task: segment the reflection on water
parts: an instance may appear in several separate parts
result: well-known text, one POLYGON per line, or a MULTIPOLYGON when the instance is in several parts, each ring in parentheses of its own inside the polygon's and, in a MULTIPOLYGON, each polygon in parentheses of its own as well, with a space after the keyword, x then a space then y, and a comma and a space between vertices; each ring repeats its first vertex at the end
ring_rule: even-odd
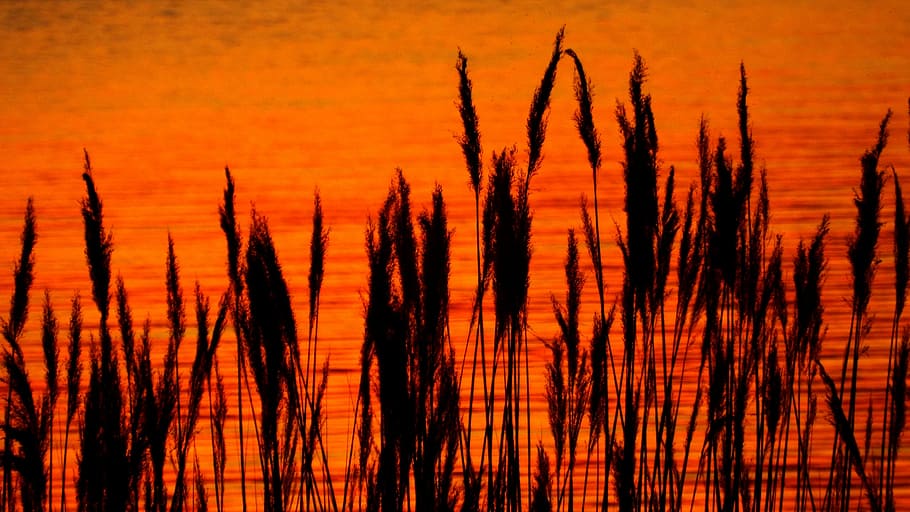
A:
MULTIPOLYGON (((82 148, 89 148, 115 246, 113 266, 124 277, 137 319, 150 318, 157 351, 166 343, 164 275, 167 233, 173 234, 187 291, 197 279, 206 293, 216 297, 226 288, 225 246, 216 216, 226 163, 237 178, 240 211, 252 204, 267 217, 299 311, 305 311, 311 193, 319 187, 331 231, 320 330, 322 352, 331 358, 327 439, 332 460, 343 466, 356 390, 366 276, 363 235, 367 217, 379 208, 396 167, 403 167, 417 203, 426 208, 435 182, 444 187, 453 237, 451 333, 456 354, 462 355, 470 312, 473 272, 473 199, 454 136, 457 132, 455 53, 460 46, 468 56, 486 155, 517 143, 522 156, 524 119, 556 29, 565 23, 568 46, 578 51, 595 86, 595 115, 606 149, 600 189, 604 226, 624 225, 619 142, 613 119, 614 99, 624 100, 633 47, 638 49, 648 62, 664 171, 674 164, 683 185, 696 178, 694 136, 702 113, 709 118, 713 135, 735 136, 735 99, 739 61, 747 65, 758 160, 768 171, 773 229, 782 233, 788 256, 827 211, 832 217, 829 276, 825 288, 828 356, 835 368, 847 333, 849 284, 844 247, 855 217, 852 196, 859 174, 858 156, 871 144, 878 122, 888 108, 896 108, 892 140, 882 159, 900 173, 910 168, 910 156, 902 136, 908 120, 903 109, 910 87, 910 21, 899 1, 869 9, 808 4, 767 8, 745 3, 719 12, 697 4, 605 2, 561 8, 546 3, 387 5, 381 2, 235 4, 218 2, 109 4, 88 1, 63 4, 10 2, 0 9, 0 171, 4 193, 0 206, 0 259, 14 259, 26 197, 35 197, 39 232, 35 290, 49 289, 60 313, 75 289, 89 296, 78 207, 82 148)), ((535 223, 530 306, 532 396, 531 440, 549 441, 543 397, 544 340, 555 334, 549 296, 563 293, 562 265, 566 228, 579 226, 579 195, 591 194, 584 150, 574 131, 571 72, 563 66, 554 95, 544 162, 532 193, 535 223)), ((881 390, 892 301, 890 224, 885 227, 872 310, 877 311, 861 381, 863 390, 881 390)), ((605 251, 609 297, 617 295, 622 277, 618 250, 610 236, 605 251)), ((582 308, 583 332, 589 332, 596 296, 590 278, 582 308)), ((231 501, 238 503, 238 466, 228 465, 231 501)), ((234 355, 228 342, 221 350, 222 367, 231 367, 234 355)), ((12 291, 11 271, 0 272, 0 290, 12 291)), ((893 190, 886 187, 884 217, 890 219, 893 190)), ((34 306, 27 339, 39 339, 34 306)), ((199 446, 208 446, 208 427, 202 426, 199 446)), ((87 325, 97 322, 87 306, 87 325)), ((38 361, 37 343, 28 354, 38 361)))

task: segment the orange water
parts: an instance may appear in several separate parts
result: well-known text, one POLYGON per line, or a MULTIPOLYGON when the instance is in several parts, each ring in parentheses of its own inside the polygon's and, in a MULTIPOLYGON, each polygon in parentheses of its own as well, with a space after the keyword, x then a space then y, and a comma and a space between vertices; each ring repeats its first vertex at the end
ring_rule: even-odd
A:
MULTIPOLYGON (((736 145, 735 105, 739 62, 744 61, 749 75, 751 115, 758 160, 768 171, 773 228, 784 235, 788 264, 800 238, 810 236, 824 212, 831 213, 830 264, 826 289, 829 355, 838 355, 847 331, 848 268, 843 255, 854 217, 852 191, 859 178, 858 156, 874 142, 876 126, 888 108, 895 109, 891 141, 881 160, 901 173, 909 169, 906 102, 910 88, 910 12, 898 0, 873 6, 733 3, 720 9, 694 2, 597 2, 557 6, 550 3, 430 2, 412 5, 377 2, 296 3, 142 2, 3 3, 0 12, 0 261, 15 259, 26 197, 35 197, 39 235, 35 290, 49 289, 59 316, 65 318, 73 290, 81 290, 89 328, 95 321, 84 257, 79 202, 82 147, 90 151, 114 244, 113 268, 125 278, 137 323, 149 316, 158 348, 166 341, 164 271, 168 231, 174 236, 187 297, 197 279, 214 302, 226 286, 224 241, 216 217, 227 164, 235 175, 242 227, 250 204, 267 217, 303 323, 313 190, 320 189, 331 232, 321 313, 320 351, 331 359, 327 436, 332 460, 342 468, 356 390, 366 276, 363 235, 368 216, 381 205, 396 167, 403 168, 418 206, 426 207, 435 182, 443 186, 453 229, 451 323, 456 354, 463 351, 474 276, 473 198, 455 136, 460 130, 456 99, 455 55, 459 47, 467 53, 487 161, 492 151, 515 145, 525 150, 524 119, 559 26, 566 24, 566 46, 576 49, 594 83, 596 118, 605 150, 600 192, 604 232, 611 241, 613 221, 624 226, 619 141, 613 116, 616 99, 624 102, 633 47, 646 58, 664 170, 675 164, 681 191, 695 176, 694 136, 702 113, 710 120, 713 136, 724 134, 736 145)), ((579 195, 592 193, 584 151, 572 124, 572 70, 563 62, 554 94, 543 166, 533 185, 534 243, 530 305, 530 375, 540 376, 547 356, 540 339, 555 335, 549 296, 564 294, 562 266, 566 228, 579 226, 579 195)), ((893 187, 887 186, 880 272, 872 308, 876 313, 862 384, 868 390, 881 388, 892 300, 890 222, 893 187)), ((532 377, 531 441, 548 439, 541 378, 532 377)), ((621 276, 615 244, 607 243, 609 297, 617 293, 621 276)), ((239 505, 239 470, 234 456, 229 465, 229 508, 239 505)), ((590 277, 581 319, 588 332, 596 298, 590 277)), ((11 293, 11 262, 0 274, 0 293, 11 293)), ((38 341, 36 292, 27 340, 38 341)), ((231 343, 220 352, 223 372, 234 364, 231 343)), ((200 454, 207 453, 207 423, 201 422, 200 454)), ((237 439, 230 439, 228 450, 236 455, 237 439)))

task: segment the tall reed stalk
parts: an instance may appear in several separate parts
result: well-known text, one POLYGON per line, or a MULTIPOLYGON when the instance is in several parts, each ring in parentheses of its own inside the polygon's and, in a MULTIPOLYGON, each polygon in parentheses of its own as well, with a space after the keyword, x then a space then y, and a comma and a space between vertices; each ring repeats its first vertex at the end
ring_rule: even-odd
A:
POLYGON ((243 299, 244 295, 243 270, 241 266, 240 252, 242 244, 240 231, 236 221, 235 204, 235 184, 229 168, 225 167, 226 186, 223 192, 223 201, 219 208, 220 226, 225 235, 227 248, 227 272, 231 287, 233 303, 231 309, 236 344, 237 412, 238 418, 237 425, 238 433, 242 512, 247 512, 246 465, 246 447, 244 431, 245 427, 243 397, 243 384, 247 375, 245 364, 245 357, 243 335, 243 327, 246 323, 247 317, 246 305, 243 299))
POLYGON ((581 347, 581 338, 579 330, 579 315, 584 278, 579 268, 578 243, 574 230, 569 229, 565 270, 567 290, 564 306, 552 297, 554 312, 559 329, 559 335, 547 344, 553 359, 547 364, 547 379, 546 396, 548 404, 548 415, 555 446, 555 494, 556 510, 574 510, 575 467, 578 441, 583 420, 588 409, 591 387, 591 378, 588 362, 588 352, 581 347))
POLYGON ((81 356, 81 337, 83 321, 80 296, 77 292, 71 300, 71 309, 68 333, 68 355, 66 375, 67 391, 66 422, 66 428, 64 436, 63 461, 60 488, 60 510, 65 511, 67 507, 66 491, 68 486, 66 469, 69 451, 69 437, 73 420, 79 407, 80 397, 82 367, 81 356))
MULTIPOLYGON (((835 438, 832 450, 832 462, 824 499, 824 508, 846 510, 850 507, 853 471, 861 472, 864 468, 855 466, 859 460, 853 456, 859 448, 850 444, 856 441, 854 434, 855 425, 859 355, 863 350, 863 340, 869 328, 867 312, 871 297, 872 284, 878 264, 877 248, 880 229, 881 194, 884 182, 884 172, 878 169, 878 162, 887 141, 887 125, 891 115, 890 109, 879 126, 878 140, 875 145, 864 153, 861 159, 862 172, 859 191, 854 200, 857 210, 855 233, 848 243, 848 256, 851 266, 853 291, 851 309, 850 331, 846 343, 839 386, 835 397, 829 396, 829 407, 846 406, 843 422, 835 421, 835 438)), ((835 419, 840 421, 841 417, 835 413, 835 419)))
POLYGON ((483 461, 487 460, 487 487, 492 488, 493 479, 492 454, 492 423, 487 371, 483 298, 488 286, 489 274, 489 266, 484 263, 481 250, 482 238, 481 233, 480 196, 482 189, 483 172, 482 165, 482 149, 478 117, 473 101, 472 83, 468 75, 467 64, 468 58, 459 50, 456 66, 459 77, 459 100, 458 109, 462 120, 463 132, 458 141, 463 153, 470 180, 470 186, 474 196, 476 286, 473 303, 470 333, 473 328, 474 335, 474 348, 472 361, 467 426, 463 435, 464 455, 463 463, 466 510, 479 510, 480 487, 484 469, 483 461), (471 435, 473 431, 473 409, 478 358, 479 352, 483 392, 484 420, 481 456, 479 468, 475 471, 472 459, 471 446, 471 435))
POLYGON ((23 230, 21 236, 22 250, 13 270, 14 288, 8 319, 0 319, 0 326, 5 344, 0 355, 5 373, 3 380, 8 387, 5 419, 1 425, 5 440, 2 456, 4 460, 4 504, 11 509, 16 509, 14 498, 17 490, 22 509, 26 511, 42 511, 52 507, 52 459, 47 456, 52 449, 53 413, 58 391, 57 356, 57 322, 51 306, 49 292, 45 294, 42 318, 42 342, 46 375, 46 394, 36 397, 30 380, 22 345, 28 314, 30 289, 34 280, 34 248, 37 241, 36 223, 33 201, 29 199, 26 206, 23 230), (13 480, 13 471, 17 472, 18 478, 13 480), (12 487, 17 484, 18 490, 12 487))

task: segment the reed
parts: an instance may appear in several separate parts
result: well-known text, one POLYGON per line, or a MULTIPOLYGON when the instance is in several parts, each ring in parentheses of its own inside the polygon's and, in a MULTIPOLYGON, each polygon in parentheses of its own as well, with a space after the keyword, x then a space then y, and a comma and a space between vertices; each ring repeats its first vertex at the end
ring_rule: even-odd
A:
POLYGON ((46 505, 49 510, 53 510, 53 464, 54 442, 53 436, 55 427, 54 416, 59 396, 59 352, 58 337, 59 329, 56 317, 51 303, 50 292, 46 290, 44 296, 42 319, 42 351, 44 356, 46 393, 42 401, 42 421, 45 422, 47 451, 47 478, 49 482, 46 505))
MULTIPOLYGON (((185 505, 187 489, 185 473, 190 446, 194 439, 200 414, 205 382, 209 380, 214 362, 214 357, 220 342, 225 324, 229 302, 229 295, 225 294, 220 301, 214 324, 210 328, 209 321, 210 306, 208 298, 204 295, 198 282, 195 289, 195 304, 197 331, 196 349, 189 379, 189 394, 186 417, 182 426, 177 432, 176 448, 177 452, 177 466, 176 487, 172 497, 170 511, 182 511, 185 505)), ((201 476, 197 471, 196 483, 203 481, 201 476)))
POLYGON ((240 231, 236 221, 235 204, 235 183, 228 167, 224 167, 226 183, 223 193, 223 200, 219 207, 220 226, 225 235, 227 250, 227 272, 231 287, 233 302, 231 309, 236 345, 236 365, 237 385, 236 394, 237 402, 239 453, 242 511, 247 512, 246 465, 244 425, 243 386, 247 375, 245 360, 243 334, 243 327, 246 323, 247 313, 244 298, 244 287, 240 255, 242 243, 240 231))
POLYGON ((371 226, 368 231, 367 245, 370 264, 369 291, 369 300, 367 308, 364 346, 369 345, 371 358, 375 355, 377 363, 380 413, 382 417, 378 467, 376 482, 382 512, 388 512, 401 509, 404 497, 399 494, 400 469, 406 462, 401 461, 403 426, 408 411, 407 356, 405 342, 407 319, 399 308, 393 287, 395 257, 393 244, 395 239, 394 210, 398 192, 393 186, 385 203, 379 213, 376 227, 371 226))
POLYGON ((303 387, 305 403, 298 406, 301 418, 301 434, 306 438, 301 445, 301 476, 306 483, 306 492, 301 494, 301 505, 305 496, 306 509, 317 505, 319 501, 316 487, 317 483, 313 465, 318 443, 322 459, 324 481, 327 487, 324 491, 334 510, 338 509, 329 468, 328 457, 322 439, 322 431, 324 427, 322 404, 327 384, 329 363, 327 357, 323 365, 321 379, 317 383, 317 368, 319 305, 322 285, 324 277, 325 259, 329 238, 329 229, 324 226, 323 213, 320 196, 317 190, 314 196, 314 210, 312 218, 312 233, 310 246, 309 295, 307 354, 306 366, 300 383, 303 387))
MULTIPOLYGON (((530 259, 530 229, 527 210, 521 211, 521 203, 526 200, 527 189, 520 187, 513 196, 513 185, 515 178, 515 149, 493 154, 493 172, 490 178, 487 206, 493 210, 492 270, 495 314, 493 377, 490 384, 495 391, 497 367, 504 366, 503 404, 499 447, 496 465, 498 469, 492 493, 494 508, 519 508, 521 499, 519 434, 520 404, 519 359, 528 286, 528 270, 530 259)), ((491 406, 495 406, 495 394, 491 392, 491 406)))
POLYGON ((223 512, 225 504, 225 471, 227 463, 227 452, 225 438, 225 427, 228 409, 223 378, 219 369, 217 355, 213 361, 213 371, 208 375, 207 384, 209 407, 211 445, 212 455, 212 468, 214 475, 213 481, 217 512, 223 512), (215 393, 213 399, 212 392, 212 382, 213 378, 215 382, 215 393))
POLYGON ((77 291, 71 300, 71 310, 69 322, 68 337, 66 381, 67 387, 66 428, 64 436, 63 463, 61 474, 60 493, 60 510, 65 511, 67 506, 66 494, 67 486, 67 464, 69 449, 69 437, 72 423, 78 409, 80 401, 81 375, 83 369, 81 359, 81 336, 83 321, 80 296, 77 291))
POLYGON ((584 277, 579 268, 578 243, 574 231, 569 229, 565 270, 567 290, 564 305, 559 304, 554 296, 551 300, 560 334, 548 346, 552 354, 552 360, 547 366, 547 383, 546 396, 549 407, 548 414, 555 447, 556 510, 574 510, 574 475, 577 452, 577 446, 582 424, 590 401, 590 374, 587 351, 580 347, 579 314, 584 277))
POLYGON ((878 169, 878 161, 887 141, 887 125, 891 115, 890 109, 880 124, 876 144, 864 153, 860 160, 862 171, 859 191, 854 200, 857 210, 855 233, 849 241, 847 255, 851 265, 853 294, 852 298, 850 329, 845 350, 836 403, 829 398, 829 408, 846 403, 845 424, 835 423, 836 433, 832 457, 832 464, 824 499, 825 506, 845 510, 850 507, 853 469, 857 461, 844 436, 848 427, 852 434, 855 424, 859 356, 864 346, 863 338, 868 330, 867 312, 871 296, 872 283, 878 265, 877 248, 880 229, 881 194, 884 183, 884 172, 878 169))
POLYGON ((57 395, 57 324, 50 302, 49 292, 45 294, 42 318, 42 345, 44 354, 46 377, 46 394, 36 397, 30 379, 22 347, 22 340, 28 316, 30 288, 34 280, 34 250, 37 240, 36 222, 33 201, 29 199, 26 206, 23 230, 21 236, 22 250, 13 270, 14 289, 8 318, 0 320, 0 326, 5 344, 2 353, 2 363, 5 374, 3 380, 8 387, 5 419, 1 426, 5 440, 2 456, 4 461, 4 505, 13 509, 14 485, 18 485, 19 502, 24 511, 43 511, 51 493, 52 484, 50 480, 52 461, 47 458, 52 445, 53 408, 57 395), (18 474, 18 482, 13 480, 13 470, 18 474))
MULTIPOLYGON (((437 188, 432 197, 433 209, 418 216, 421 234, 419 241, 414 235, 408 184, 399 170, 386 201, 367 231, 367 247, 370 264, 369 299, 367 305, 363 357, 367 359, 363 368, 372 367, 372 358, 376 360, 375 388, 378 392, 381 423, 376 485, 381 510, 401 510, 411 499, 410 481, 413 475, 413 503, 417 510, 454 510, 457 502, 453 480, 456 458, 461 447, 461 418, 458 380, 448 338, 449 256, 450 233, 441 189, 437 188)), ((361 419, 361 468, 367 467, 369 456, 369 416, 361 419)), ((364 412, 372 402, 367 382, 373 378, 367 370, 362 375, 360 402, 364 412)))
MULTIPOLYGON (((468 415, 465 434, 463 435, 464 457, 462 464, 464 471, 465 500, 471 503, 464 508, 471 510, 479 510, 479 489, 484 471, 483 462, 492 460, 492 424, 487 371, 483 299, 488 283, 485 273, 481 248, 481 233, 480 198, 483 174, 481 137, 478 116, 473 101, 472 83, 468 75, 468 58, 459 50, 456 66, 459 77, 459 100, 458 109, 462 120, 463 134, 458 140, 462 150, 469 176, 470 186, 474 194, 475 246, 475 253, 477 280, 473 303, 470 332, 474 332, 474 349, 471 370, 468 415), (471 450, 471 434, 473 430, 473 408, 478 357, 480 362, 483 392, 484 418, 484 426, 480 467, 475 472, 471 450)), ((493 477, 492 464, 487 463, 487 488, 492 488, 493 477)))
MULTIPOLYGON (((585 471, 584 493, 582 500, 582 509, 585 505, 588 475, 593 454, 602 432, 607 432, 606 446, 610 446, 612 442, 611 431, 604 423, 609 414, 607 397, 608 393, 607 364, 607 354, 613 351, 608 345, 612 311, 608 319, 606 312, 605 290, 599 216, 598 187, 598 175, 602 162, 600 136, 594 124, 592 84, 585 72, 581 60, 573 49, 567 49, 565 53, 573 60, 575 70, 574 91, 578 107, 574 114, 574 120, 579 136, 586 147, 588 159, 592 174, 594 218, 592 222, 587 210, 586 199, 582 199, 581 209, 585 241, 594 271, 595 281, 600 307, 599 316, 595 318, 595 331, 591 341, 591 386, 589 410, 589 421, 591 433, 588 444, 585 471)), ((606 472, 610 473, 609 448, 607 452, 606 472)), ((597 478, 599 482, 599 463, 597 478)))
MULTIPOLYGON (((154 426, 159 430, 156 436, 159 440, 160 459, 161 469, 163 469, 164 455, 172 423, 174 429, 178 447, 178 454, 182 453, 183 430, 181 408, 182 396, 179 355, 181 346, 186 330, 186 317, 182 287, 179 280, 179 265, 172 236, 168 233, 168 240, 166 266, 167 316, 169 334, 168 346, 165 358, 165 369, 160 381, 157 396, 160 410, 165 412, 158 417, 163 421, 154 426)), ((176 502, 171 506, 182 510, 184 504, 185 480, 179 468, 172 496, 176 502)), ((156 501, 162 511, 166 510, 168 500, 162 479, 156 493, 156 501)))
POLYGON ((294 423, 293 412, 288 410, 288 381, 294 374, 289 363, 288 349, 297 343, 296 325, 288 289, 266 219, 253 210, 246 253, 245 280, 249 311, 248 323, 244 327, 244 349, 259 398, 260 466, 262 473, 265 510, 275 512, 284 510, 286 499, 284 475, 289 465, 283 457, 297 450, 281 444, 282 430, 294 423))
POLYGON ((904 394, 906 375, 901 376, 900 359, 900 348, 898 337, 900 321, 906 301, 907 287, 910 280, 910 224, 905 214, 903 196, 897 173, 893 172, 895 195, 894 230, 893 237, 894 243, 893 247, 895 280, 895 307, 892 319, 887 375, 886 379, 887 385, 885 399, 885 404, 883 409, 882 428, 878 461, 880 462, 877 493, 884 500, 884 506, 889 510, 893 509, 893 497, 886 489, 885 482, 891 482, 893 467, 893 458, 903 425, 903 420, 898 421, 898 416, 902 415, 904 406, 903 397, 897 401, 897 394, 904 394), (891 403, 892 397, 896 400, 891 403))
MULTIPOLYGON (((826 214, 818 227, 816 233, 810 243, 800 242, 793 265, 794 302, 791 315, 792 322, 785 339, 788 400, 783 412, 785 428, 789 431, 792 416, 798 445, 794 504, 797 509, 804 510, 815 507, 812 483, 809 472, 810 464, 810 443, 816 408, 816 400, 812 385, 817 371, 814 363, 820 354, 824 325, 823 317, 822 286, 826 276, 827 262, 825 254, 825 241, 829 231, 829 220, 826 214)), ((790 439, 786 436, 783 453, 785 454, 790 439)))

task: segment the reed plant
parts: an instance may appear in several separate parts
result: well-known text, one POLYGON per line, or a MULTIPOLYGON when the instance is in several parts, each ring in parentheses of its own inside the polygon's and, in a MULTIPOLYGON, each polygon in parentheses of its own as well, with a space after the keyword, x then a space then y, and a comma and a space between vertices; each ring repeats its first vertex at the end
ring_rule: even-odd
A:
MULTIPOLYGON (((363 349, 364 357, 376 361, 375 385, 381 418, 380 440, 375 475, 367 474, 367 485, 376 485, 380 510, 401 510, 412 502, 410 482, 413 476, 413 504, 416 510, 455 510, 456 498, 453 477, 461 441, 461 420, 459 392, 454 360, 448 336, 449 266, 449 245, 451 234, 447 226, 447 215, 441 189, 437 188, 432 197, 432 209, 418 217, 421 234, 418 242, 411 219, 410 187, 400 170, 375 223, 371 223, 367 233, 367 246, 370 264, 370 282, 363 349)), ((361 435, 361 469, 370 464, 372 437, 361 435)), ((365 411, 373 401, 368 395, 370 386, 362 384, 360 402, 365 411)), ((372 417, 364 414, 360 428, 363 433, 372 417)), ((368 381, 374 378, 366 371, 363 378, 368 381)))
POLYGON ((67 504, 66 495, 68 474, 66 469, 69 451, 69 437, 73 420, 79 407, 80 397, 82 367, 81 356, 81 336, 83 320, 80 295, 76 292, 71 301, 71 310, 69 322, 67 351, 68 355, 66 375, 67 395, 66 415, 63 454, 60 489, 60 510, 66 510, 67 504))
POLYGON ((242 511, 247 512, 246 467, 246 447, 244 431, 245 426, 244 417, 243 388, 247 377, 243 339, 243 327, 246 323, 247 316, 246 305, 244 301, 244 287, 240 254, 242 243, 240 231, 237 225, 235 209, 235 183, 228 167, 225 167, 226 186, 223 192, 223 201, 219 206, 220 226, 225 235, 227 250, 227 272, 231 287, 233 301, 231 311, 236 342, 236 374, 237 378, 236 399, 239 448, 238 455, 240 467, 242 511))
POLYGON ((567 290, 565 304, 561 304, 553 297, 553 308, 560 334, 547 344, 553 358, 547 365, 547 378, 546 395, 550 428, 554 440, 555 470, 555 496, 556 510, 574 510, 574 482, 579 437, 590 399, 591 379, 588 363, 588 353, 581 345, 581 336, 579 330, 579 316, 584 277, 579 267, 578 242, 573 229, 569 229, 565 270, 567 290))
MULTIPOLYGON (((465 501, 465 510, 479 510, 480 487, 484 473, 483 460, 492 461, 492 434, 493 424, 489 416, 490 406, 487 370, 483 299, 489 283, 489 267, 482 256, 480 199, 483 178, 482 149, 478 115, 474 106, 472 84, 468 74, 468 58, 459 50, 456 66, 459 77, 459 101, 458 108, 463 127, 463 134, 458 140, 462 150, 469 176, 469 184, 474 196, 476 286, 468 337, 474 334, 474 346, 468 400, 468 416, 463 435, 463 466, 465 501), (484 421, 481 462, 480 467, 475 470, 471 450, 471 434, 473 430, 473 415, 478 353, 482 380, 484 421)), ((492 465, 487 464, 487 488, 492 488, 493 475, 492 465)))
POLYGON ((884 171, 878 170, 878 162, 887 140, 887 125, 891 115, 890 110, 881 122, 876 144, 864 153, 861 159, 862 172, 859 190, 854 200, 857 210, 855 233, 848 242, 848 259, 851 264, 853 293, 852 297, 850 328, 845 347, 841 374, 837 389, 833 389, 834 379, 829 377, 820 363, 822 376, 827 387, 829 408, 832 413, 835 433, 831 464, 823 503, 824 508, 846 510, 851 506, 851 495, 854 469, 867 491, 874 508, 880 509, 881 505, 869 484, 862 459, 856 455, 860 454, 855 433, 856 423, 857 379, 860 353, 864 351, 864 340, 869 329, 869 320, 867 313, 871 297, 872 284, 878 266, 877 245, 882 224, 880 220, 881 196, 884 183, 884 171))
POLYGON ((26 205, 24 225, 21 237, 22 250, 13 272, 15 284, 8 318, 0 321, 0 327, 5 343, 2 353, 4 374, 3 381, 8 387, 5 419, 1 426, 5 440, 2 456, 4 460, 4 506, 16 509, 14 497, 17 493, 22 509, 28 511, 44 511, 52 498, 52 458, 48 455, 52 449, 53 413, 58 393, 58 369, 57 322, 50 301, 49 291, 45 293, 42 315, 42 345, 44 356, 46 392, 42 395, 36 396, 30 379, 22 346, 24 332, 28 316, 30 290, 34 279, 34 250, 37 240, 36 222, 33 203, 30 198, 26 205), (19 477, 13 480, 13 471, 19 477))

